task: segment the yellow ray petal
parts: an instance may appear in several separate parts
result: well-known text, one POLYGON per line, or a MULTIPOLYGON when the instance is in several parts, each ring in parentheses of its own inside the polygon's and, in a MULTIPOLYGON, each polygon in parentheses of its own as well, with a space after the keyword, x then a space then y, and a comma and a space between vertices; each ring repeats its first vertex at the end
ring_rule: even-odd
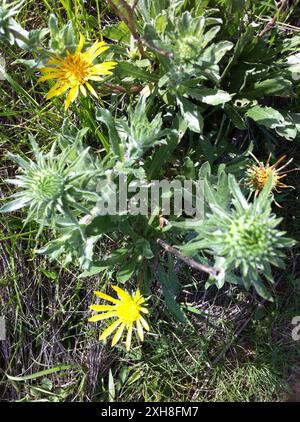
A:
POLYGON ((104 42, 98 42, 98 41, 94 43, 84 54, 92 61, 97 57, 103 52, 107 50, 110 47, 104 42))
POLYGON ((121 320, 117 320, 104 330, 102 334, 100 335, 99 340, 103 340, 107 338, 121 323, 121 320))
POLYGON ((64 62, 64 59, 60 57, 57 55, 52 57, 51 57, 49 61, 45 64, 48 66, 49 65, 59 65, 64 62))
POLYGON ((69 107, 71 102, 74 102, 78 95, 79 91, 79 86, 72 87, 66 99, 65 104, 65 109, 67 110, 69 107))
POLYGON ((57 66, 53 67, 44 67, 40 69, 40 72, 45 73, 57 72, 59 71, 59 67, 57 66))
POLYGON ((114 66, 116 65, 106 66, 106 63, 105 62, 100 64, 92 66, 91 70, 90 68, 90 73, 94 74, 103 75, 109 75, 113 73, 111 70, 112 70, 116 67, 114 66))
POLYGON ((133 324, 131 323, 128 328, 128 330, 126 340, 126 350, 128 351, 130 350, 132 335, 133 324))
POLYGON ((90 53, 91 53, 91 54, 95 52, 99 47, 105 46, 107 45, 105 41, 95 41, 91 47, 85 52, 90 53))
POLYGON ((93 95, 97 98, 98 98, 98 96, 96 92, 92 86, 87 82, 85 82, 85 84, 88 89, 91 93, 93 95))
POLYGON ((90 72, 91 75, 110 75, 114 72, 112 72, 108 70, 101 70, 91 69, 90 72))
POLYGON ((123 333, 125 326, 124 322, 118 329, 116 333, 113 338, 111 346, 114 347, 115 345, 120 339, 123 333))
POLYGON ((106 294, 99 291, 94 291, 94 293, 96 296, 108 301, 109 301, 116 304, 120 302, 119 300, 112 297, 106 294))
POLYGON ((103 81, 103 78, 99 76, 94 75, 90 75, 88 78, 89 80, 98 81, 103 81))
POLYGON ((131 298, 129 294, 125 291, 119 287, 115 285, 112 286, 112 287, 117 293, 120 299, 128 301, 129 300, 131 300, 131 298))
POLYGON ((137 301, 141 298, 141 294, 139 289, 138 288, 133 298, 135 302, 139 302, 137 301))
MULTIPOLYGON (((56 82, 49 91, 47 95, 47 99, 50 95, 50 99, 53 96, 52 93, 55 92, 60 89, 64 86, 66 86, 61 83, 62 82, 56 82)), ((54 95, 56 95, 55 93, 54 95)))
POLYGON ((143 297, 141 297, 137 302, 138 305, 140 305, 144 303, 145 302, 145 298, 143 297))
POLYGON ((44 81, 53 79, 57 79, 62 76, 61 73, 55 72, 57 73, 49 73, 46 75, 44 75, 38 78, 38 82, 44 82, 44 81))
POLYGON ((84 96, 85 98, 87 96, 87 92, 85 86, 84 85, 80 85, 80 90, 81 92, 84 96))
POLYGON ((144 340, 144 334, 142 325, 139 319, 138 321, 137 319, 136 323, 137 327, 137 331, 140 339, 143 343, 144 340))
POLYGON ((116 316, 118 314, 114 311, 110 311, 112 312, 102 313, 104 314, 98 314, 94 315, 87 320, 90 322, 94 322, 102 320, 116 316))
POLYGON ((146 331, 150 331, 150 328, 146 320, 141 316, 139 317, 141 318, 139 318, 142 325, 146 331))
POLYGON ((149 312, 147 308, 143 307, 141 307, 140 310, 142 313, 148 314, 149 312))
POLYGON ((79 43, 77 47, 76 52, 79 53, 81 52, 84 46, 85 38, 83 34, 81 32, 80 34, 80 38, 79 43))
POLYGON ((114 68, 118 63, 114 61, 104 61, 106 62, 99 63, 92 66, 94 68, 98 70, 109 70, 114 68))
POLYGON ((91 55, 90 54, 90 59, 92 62, 100 55, 104 52, 109 49, 109 46, 104 46, 106 47, 102 47, 98 49, 91 55))
POLYGON ((103 311, 105 311, 115 309, 115 305, 103 305, 93 304, 95 305, 90 305, 90 309, 98 312, 103 311))
POLYGON ((83 53, 86 58, 88 58, 89 61, 90 59, 90 58, 94 53, 100 46, 97 44, 100 42, 96 41, 94 44, 83 53))
POLYGON ((47 99, 51 99, 52 97, 61 95, 64 92, 68 89, 69 89, 69 86, 67 85, 61 85, 60 82, 57 82, 49 91, 46 97, 47 99))

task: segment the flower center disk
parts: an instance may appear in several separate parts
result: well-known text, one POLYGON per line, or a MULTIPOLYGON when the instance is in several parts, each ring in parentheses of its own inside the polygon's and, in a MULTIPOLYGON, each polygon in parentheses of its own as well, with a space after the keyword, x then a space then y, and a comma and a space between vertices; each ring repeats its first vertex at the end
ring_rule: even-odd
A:
POLYGON ((128 301, 120 303, 117 307, 117 312, 118 316, 122 321, 123 322, 127 323, 131 323, 137 320, 140 316, 140 306, 136 304, 133 300, 128 301))

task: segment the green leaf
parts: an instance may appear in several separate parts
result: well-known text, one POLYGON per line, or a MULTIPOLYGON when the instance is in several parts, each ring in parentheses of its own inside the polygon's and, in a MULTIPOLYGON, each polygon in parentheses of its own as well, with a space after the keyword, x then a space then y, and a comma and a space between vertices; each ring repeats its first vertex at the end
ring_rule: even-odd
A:
POLYGON ((29 375, 23 376, 14 376, 6 375, 9 380, 14 381, 25 381, 35 379, 41 377, 60 371, 68 370, 77 368, 78 370, 78 365, 66 364, 61 364, 63 365, 58 365, 54 367, 38 372, 29 375))
POLYGON ((132 276, 136 268, 137 264, 137 256, 132 256, 131 259, 124 263, 119 270, 116 275, 117 281, 120 283, 124 283, 129 280, 132 276))
POLYGON ((108 387, 109 402, 114 402, 115 398, 115 385, 112 372, 110 368, 109 370, 108 387))
POLYGON ((149 241, 145 240, 143 244, 143 249, 142 247, 143 252, 143 256, 147 259, 152 259, 154 257, 154 253, 153 252, 149 241))
MULTIPOLYGON (((218 289, 220 289, 224 286, 226 279, 226 273, 225 271, 221 271, 216 277, 208 277, 211 279, 215 281, 215 285, 216 285, 218 289)), ((216 264, 214 264, 216 268, 221 268, 225 269, 226 267, 226 258, 222 257, 216 256, 215 263, 216 264)))
POLYGON ((39 272, 40 270, 42 274, 43 274, 48 278, 52 280, 58 280, 59 277, 58 276, 57 272, 53 270, 54 271, 50 271, 42 268, 39 268, 39 272))
POLYGON ((224 71, 222 75, 222 78, 224 78, 231 66, 235 64, 243 53, 245 48, 248 47, 250 43, 256 42, 255 39, 254 35, 256 30, 259 25, 255 23, 251 23, 246 29, 244 33, 241 34, 234 48, 233 54, 229 61, 227 66, 224 71))
MULTIPOLYGON (((297 127, 297 118, 293 118, 293 113, 283 113, 285 118, 284 124, 276 127, 275 130, 278 134, 278 135, 283 137, 288 140, 294 140, 300 132, 300 129, 299 124, 297 127)), ((294 112, 294 116, 298 116, 295 114, 294 112)))
POLYGON ((112 150, 115 155, 121 159, 123 158, 123 153, 122 142, 120 138, 116 129, 115 122, 109 110, 102 108, 98 108, 96 112, 96 118, 97 120, 102 122, 107 126, 109 134, 109 139, 111 144, 112 150))
POLYGON ((190 219, 186 219, 186 220, 178 222, 174 221, 176 222, 171 221, 169 222, 171 225, 173 227, 186 230, 190 230, 197 229, 203 222, 202 220, 190 219))
MULTIPOLYGON (((193 241, 182 246, 180 249, 183 254, 187 256, 195 256, 199 251, 203 249, 207 249, 210 247, 211 241, 206 239, 202 239, 198 241, 197 240, 193 240, 193 241)), ((198 229, 200 227, 199 225, 198 229)))
POLYGON ((242 130, 246 129, 246 125, 243 118, 242 117, 234 107, 229 104, 225 104, 225 111, 228 116, 236 128, 242 130))
POLYGON ((231 42, 227 41, 222 41, 218 43, 210 45, 204 52, 203 56, 201 58, 208 61, 212 64, 216 64, 220 62, 223 57, 227 52, 233 48, 233 44, 231 42))
POLYGON ((73 27, 71 23, 68 23, 63 29, 63 35, 64 47, 69 50, 74 52, 76 44, 75 35, 73 27))
POLYGON ((104 260, 103 262, 103 265, 101 265, 101 260, 98 264, 96 261, 96 263, 92 265, 89 269, 80 274, 79 277, 80 278, 90 277, 103 272, 103 271, 109 267, 109 265, 106 265, 104 260))
POLYGON ((211 166, 214 163, 217 157, 216 150, 215 146, 212 143, 212 141, 209 136, 200 135, 199 140, 199 147, 204 157, 209 163, 211 166))
POLYGON ((217 89, 203 88, 191 88, 193 89, 188 89, 188 94, 193 98, 195 98, 207 104, 213 105, 217 105, 227 103, 225 102, 231 101, 232 97, 230 94, 225 91, 217 89))
POLYGON ((273 177, 271 173, 268 178, 267 182, 264 186, 263 190, 262 190, 257 198, 255 198, 255 200, 258 206, 260 206, 262 209, 265 205, 266 207, 266 202, 268 201, 270 193, 272 189, 272 185, 273 177))
POLYGON ((223 208, 227 207, 228 204, 230 199, 230 191, 228 181, 228 177, 225 171, 224 170, 220 172, 218 179, 217 189, 217 193, 218 205, 222 206, 223 208))
POLYGON ((86 230, 86 235, 89 236, 95 236, 99 235, 103 233, 108 233, 116 230, 118 226, 117 222, 112 221, 111 217, 109 215, 105 215, 103 216, 99 216, 95 217, 89 225, 87 225, 86 230))
POLYGON ((219 26, 215 26, 203 34, 201 41, 201 43, 202 47, 206 47, 215 37, 220 30, 222 28, 219 26))
POLYGON ((4 205, 0 208, 0 212, 2 212, 3 213, 16 211, 30 204, 30 199, 23 197, 22 197, 11 201, 4 205))
POLYGON ((161 265, 158 268, 158 278, 162 286, 163 290, 163 292, 166 304, 169 311, 179 322, 186 323, 187 319, 184 313, 176 301, 175 294, 175 287, 172 283, 169 277, 169 276, 164 270, 161 265))
POLYGON ((204 182, 204 188, 205 198, 206 202, 210 205, 216 205, 218 204, 217 195, 215 191, 207 179, 205 179, 204 182))
POLYGON ((130 31, 127 26, 123 21, 122 21, 115 24, 105 26, 104 30, 103 31, 103 35, 111 39, 116 40, 119 42, 123 42, 129 44, 130 42, 130 31))
POLYGON ((126 62, 120 62, 114 71, 115 75, 119 77, 119 78, 132 77, 142 81, 154 82, 158 82, 159 78, 159 77, 154 74, 150 74, 150 73, 130 63, 126 62))
POLYGON ((201 179, 210 178, 211 174, 211 166, 209 162, 207 161, 206 160, 201 166, 199 170, 199 178, 201 179))
POLYGON ((262 298, 271 302, 275 301, 274 300, 271 293, 269 291, 263 283, 259 277, 253 282, 254 287, 256 291, 262 298))
POLYGON ((228 177, 229 186, 231 190, 232 193, 242 208, 242 209, 247 210, 249 207, 249 205, 240 188, 236 180, 232 174, 231 173, 228 177))
POLYGON ((187 124, 185 120, 178 114, 173 121, 171 128, 171 130, 168 135, 166 139, 167 145, 161 145, 155 154, 154 154, 149 171, 148 172, 148 176, 149 180, 160 171, 163 167, 164 163, 168 162, 171 157, 173 152, 183 136, 187 128, 187 124))
POLYGON ((283 124, 284 120, 284 118, 280 112, 270 107, 262 107, 257 105, 251 108, 247 111, 246 115, 251 118, 260 125, 262 125, 268 128, 273 129, 283 124))
POLYGON ((79 278, 83 278, 92 276, 99 273, 108 268, 112 269, 114 265, 120 264, 125 260, 128 255, 129 251, 125 248, 121 248, 113 252, 110 257, 108 257, 102 260, 96 261, 93 262, 89 269, 85 271, 79 275, 79 278))
POLYGON ((252 94, 256 96, 268 96, 284 94, 286 95, 292 88, 293 86, 292 82, 288 80, 281 76, 278 76, 278 77, 261 81, 255 83, 253 91, 250 91, 244 94, 247 96, 247 94, 252 94))
POLYGON ((186 179, 193 180, 195 180, 196 176, 195 164, 194 164, 193 160, 189 157, 185 157, 184 160, 184 164, 182 169, 182 173, 186 179))
POLYGON ((284 126, 279 126, 275 128, 275 130, 279 136, 283 137, 288 140, 294 140, 296 137, 298 132, 297 131, 296 127, 291 124, 287 124, 284 126))
POLYGON ((49 24, 51 43, 51 48, 55 50, 58 46, 58 42, 56 41, 56 37, 59 31, 58 25, 58 21, 55 15, 54 14, 50 14, 49 21, 48 26, 49 24))
POLYGON ((197 133, 201 133, 203 129, 203 125, 204 123, 202 115, 201 115, 199 107, 190 101, 183 97, 178 97, 177 102, 180 108, 181 112, 181 113, 189 128, 191 130, 197 133))

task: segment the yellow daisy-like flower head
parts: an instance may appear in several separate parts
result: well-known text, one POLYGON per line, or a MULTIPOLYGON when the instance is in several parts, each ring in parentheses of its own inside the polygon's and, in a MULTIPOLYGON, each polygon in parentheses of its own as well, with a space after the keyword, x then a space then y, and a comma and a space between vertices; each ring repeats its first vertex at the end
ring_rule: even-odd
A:
POLYGON ((262 190, 267 182, 270 175, 272 174, 272 190, 279 192, 280 189, 285 188, 292 187, 284 184, 281 180, 286 176, 289 171, 284 172, 282 171, 292 160, 292 159, 282 166, 278 168, 278 165, 287 157, 283 156, 274 164, 270 166, 270 162, 271 154, 265 164, 257 160, 257 158, 252 154, 251 154, 257 163, 250 165, 247 169, 246 182, 253 191, 254 189, 256 195, 262 190))
POLYGON ((74 54, 67 50, 66 57, 56 55, 50 58, 45 67, 40 70, 43 74, 38 81, 41 82, 49 80, 56 80, 55 84, 48 93, 47 100, 55 96, 59 96, 69 90, 65 103, 65 110, 69 108, 71 102, 75 101, 80 91, 85 97, 88 91, 97 98, 97 93, 88 81, 101 81, 104 79, 100 76, 112 74, 111 70, 116 66, 117 62, 109 61, 98 64, 93 64, 94 60, 110 47, 104 42, 95 42, 90 48, 83 52, 83 49, 85 40, 84 36, 80 33, 80 41, 74 54))
POLYGON ((116 292, 119 298, 117 299, 101 292, 97 291, 94 292, 97 296, 110 302, 114 305, 100 305, 96 304, 89 307, 94 311, 98 312, 105 311, 103 312, 92 316, 89 321, 94 322, 110 318, 117 318, 114 322, 104 330, 99 339, 103 341, 105 339, 116 330, 112 342, 112 348, 120 340, 125 328, 127 329, 126 342, 126 348, 129 352, 131 344, 133 328, 135 323, 138 336, 142 342, 144 339, 144 329, 149 332, 149 326, 142 314, 148 314, 148 309, 141 305, 145 302, 145 298, 141 295, 139 289, 132 296, 122 289, 117 286, 111 286, 116 292))

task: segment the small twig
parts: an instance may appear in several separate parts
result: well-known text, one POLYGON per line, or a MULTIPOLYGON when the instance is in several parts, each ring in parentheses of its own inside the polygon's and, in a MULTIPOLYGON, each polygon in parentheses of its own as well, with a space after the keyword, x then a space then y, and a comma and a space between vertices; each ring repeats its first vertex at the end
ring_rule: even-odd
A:
POLYGON ((166 57, 172 57, 174 53, 166 51, 155 46, 151 44, 137 33, 136 27, 134 21, 134 10, 137 5, 139 0, 135 0, 131 8, 125 0, 119 0, 121 6, 126 12, 127 16, 114 4, 114 0, 106 0, 111 6, 120 19, 126 24, 130 31, 133 37, 137 44, 140 53, 143 58, 147 58, 147 55, 143 47, 143 45, 160 54, 166 57))
POLYGON ((150 43, 146 40, 144 39, 146 38, 141 37, 140 39, 145 46, 158 53, 169 58, 173 57, 173 53, 169 51, 166 51, 162 49, 157 47, 150 43))
POLYGON ((124 0, 118 0, 120 4, 121 7, 117 7, 114 3, 114 0, 107 0, 107 1, 111 6, 112 8, 122 21, 126 24, 130 31, 133 37, 136 42, 138 49, 140 53, 143 58, 147 58, 147 56, 144 50, 140 36, 138 35, 134 21, 134 7, 135 7, 137 2, 135 2, 133 7, 132 7, 124 0), (125 9, 126 15, 121 11, 122 7, 124 11, 125 9))
MULTIPOLYGON (((281 28, 284 30, 289 30, 293 31, 300 32, 300 28, 296 26, 289 24, 288 24, 284 22, 278 22, 278 26, 281 30, 281 28)), ((255 18, 263 22, 269 22, 269 19, 263 18, 259 16, 255 15, 255 18)))
POLYGON ((219 268, 215 268, 205 265, 201 264, 193 259, 186 256, 170 245, 163 240, 159 238, 158 240, 157 238, 157 243, 166 251, 172 254, 177 258, 185 262, 186 264, 195 269, 206 273, 213 276, 219 276, 217 275, 223 271, 223 270, 219 268))
POLYGON ((278 15, 276 14, 274 16, 267 24, 264 28, 259 34, 258 36, 261 37, 267 32, 274 27, 277 21, 278 17, 278 16, 286 7, 287 5, 287 0, 281 0, 281 3, 279 7, 278 14, 278 15))
POLYGON ((107 82, 102 84, 102 88, 110 92, 119 93, 136 93, 140 92, 143 88, 143 86, 138 84, 134 85, 132 85, 129 87, 125 87, 121 85, 112 84, 112 83, 107 82))
POLYGON ((139 1, 140 0, 136 0, 133 2, 132 9, 133 11, 136 7, 139 1))

